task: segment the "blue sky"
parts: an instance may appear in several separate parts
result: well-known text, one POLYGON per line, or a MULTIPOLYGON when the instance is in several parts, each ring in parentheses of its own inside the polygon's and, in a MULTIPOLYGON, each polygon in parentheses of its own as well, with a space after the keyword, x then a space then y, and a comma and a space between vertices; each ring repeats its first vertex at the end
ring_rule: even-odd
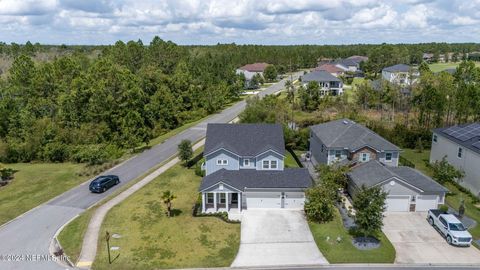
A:
POLYGON ((480 42, 480 0, 400 0, 392 1, 352 0, 141 0, 0 0, 0 41, 24 43, 28 40, 45 44, 112 44, 119 39, 124 41, 142 39, 146 44, 156 35, 179 44, 211 44, 222 43, 253 44, 341 44, 374 43, 465 42, 480 42))

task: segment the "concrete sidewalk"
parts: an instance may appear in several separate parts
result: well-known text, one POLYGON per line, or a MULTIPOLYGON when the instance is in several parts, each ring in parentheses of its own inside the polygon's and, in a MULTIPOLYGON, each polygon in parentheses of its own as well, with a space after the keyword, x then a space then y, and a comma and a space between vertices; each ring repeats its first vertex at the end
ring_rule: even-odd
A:
MULTIPOLYGON (((98 208, 93 215, 87 228, 82 246, 80 257, 76 266, 80 268, 89 269, 91 266, 96 256, 97 251, 97 247, 101 226, 105 217, 109 210, 152 181, 167 170, 173 167, 177 162, 178 164, 180 158, 176 157, 171 160, 132 186, 98 208)), ((204 139, 193 146, 194 151, 204 145, 205 141, 204 139)))

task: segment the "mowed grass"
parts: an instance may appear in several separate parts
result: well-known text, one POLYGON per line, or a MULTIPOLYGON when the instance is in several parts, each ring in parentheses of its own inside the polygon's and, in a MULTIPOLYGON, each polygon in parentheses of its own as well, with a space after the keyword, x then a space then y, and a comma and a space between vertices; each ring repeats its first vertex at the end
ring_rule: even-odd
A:
POLYGON ((386 236, 382 232, 379 238, 381 244, 379 248, 371 250, 358 250, 352 243, 352 237, 344 227, 338 210, 336 208, 335 213, 335 217, 333 221, 323 224, 309 222, 310 229, 314 237, 316 244, 322 253, 330 263, 393 263, 395 258, 395 250, 394 248, 386 236), (338 237, 342 238, 338 243, 337 240, 338 237))
MULTIPOLYGON (((462 198, 465 202, 465 214, 470 217, 476 220, 479 225, 480 223, 480 209, 473 204, 468 196, 462 192, 458 190, 455 186, 450 183, 443 184, 450 192, 446 197, 446 203, 451 207, 458 210, 462 198)), ((420 153, 413 149, 403 149, 401 155, 409 160, 414 163, 417 169, 430 176, 432 176, 432 172, 430 168, 427 167, 425 161, 429 161, 430 154, 430 150, 425 150, 420 153)), ((477 226, 469 230, 472 235, 477 239, 480 238, 480 225, 477 226)))
POLYGON ((93 208, 86 211, 69 223, 65 228, 69 228, 61 231, 57 238, 66 254, 69 258, 71 262, 76 263, 78 259, 80 254, 84 236, 89 223, 90 219, 93 214, 93 208))
POLYGON ((14 178, 12 182, 4 187, 0 187, 0 225, 43 203, 87 180, 88 176, 79 176, 78 173, 85 169, 85 164, 63 163, 16 163, 14 164, 1 164, 7 168, 11 168, 19 171, 14 174, 14 178))
POLYGON ((192 217, 192 208, 198 197, 198 188, 202 178, 195 175, 193 169, 187 169, 177 164, 143 188, 112 209, 108 214, 102 226, 101 235, 105 235, 105 231, 121 234, 121 239, 111 239, 110 245, 120 247, 119 251, 112 251, 112 257, 119 256, 111 266, 108 262, 106 243, 104 237, 100 239, 98 252, 94 264, 94 269, 140 269, 173 268, 222 267, 230 266, 238 251, 240 235, 240 224, 229 224, 215 217, 192 217), (178 197, 173 201, 173 206, 176 216, 168 218, 165 213, 166 208, 162 202, 161 195, 165 190, 170 190, 178 197))
MULTIPOLYGON (((448 69, 452 68, 456 68, 461 62, 450 62, 446 63, 435 63, 429 64, 430 70, 433 72, 439 72, 448 69)), ((476 67, 480 67, 480 62, 475 62, 476 67)))
POLYGON ((296 168, 300 167, 298 163, 296 161, 292 155, 289 151, 286 151, 286 156, 284 162, 284 166, 287 168, 296 168))

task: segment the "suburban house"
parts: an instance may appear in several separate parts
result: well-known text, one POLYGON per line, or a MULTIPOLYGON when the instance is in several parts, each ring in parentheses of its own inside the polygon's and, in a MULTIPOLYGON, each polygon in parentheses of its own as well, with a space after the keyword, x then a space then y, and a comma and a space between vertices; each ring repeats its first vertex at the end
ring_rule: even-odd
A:
POLYGON ((320 70, 318 71, 313 71, 301 77, 301 81, 305 87, 309 84, 308 83, 313 81, 318 83, 320 87, 320 95, 332 95, 334 96, 343 94, 343 82, 338 78, 326 71, 320 70))
POLYGON ((389 81, 390 83, 397 84, 401 86, 405 86, 410 85, 415 82, 419 75, 418 71, 413 69, 413 68, 408 65, 402 64, 398 64, 391 66, 387 67, 382 70, 382 79, 389 81))
POLYGON ((412 212, 427 211, 431 209, 437 209, 439 204, 444 204, 445 196, 448 190, 429 177, 415 169, 404 166, 396 167, 388 166, 376 160, 372 160, 358 165, 351 170, 347 175, 348 180, 347 185, 347 190, 351 197, 354 198, 359 189, 363 186, 367 188, 381 186, 384 191, 388 193, 386 200, 386 212, 412 212))
POLYGON ((255 63, 251 64, 248 64, 238 68, 236 71, 236 74, 244 74, 246 81, 247 88, 249 86, 249 82, 252 80, 253 76, 257 75, 257 74, 263 77, 263 73, 265 69, 269 64, 267 63, 255 63))
POLYGON ((346 58, 348 59, 340 59, 335 61, 334 64, 337 67, 347 72, 357 72, 355 71, 359 70, 359 63, 351 59, 350 59, 346 58))
POLYGON ((310 151, 313 164, 325 164, 330 165, 337 162, 344 164, 351 164, 367 162, 371 160, 377 160, 386 165, 394 167, 398 166, 398 162, 400 149, 399 148, 371 130, 349 119, 341 119, 321 124, 315 125, 310 127, 310 151))
POLYGON ((312 181, 307 169, 301 168, 284 168, 285 148, 282 126, 277 124, 208 124, 204 152, 205 161, 204 165, 205 175, 202 180, 199 190, 202 196, 202 212, 206 213, 217 212, 229 212, 240 213, 242 209, 263 208, 284 208, 303 209, 305 198, 304 190, 312 185, 312 181))
POLYGON ((366 56, 352 55, 354 56, 351 56, 347 58, 346 59, 354 61, 357 65, 358 68, 360 68, 360 64, 361 62, 365 62, 368 61, 368 57, 366 56))
POLYGON ((330 63, 325 63, 327 64, 324 64, 315 68, 314 70, 317 71, 325 71, 331 74, 336 77, 338 77, 344 74, 345 73, 344 70, 330 63))
POLYGON ((465 173, 465 177, 459 181, 461 185, 471 190, 475 195, 480 196, 480 122, 473 123, 435 129, 433 130, 432 143, 430 155, 430 162, 440 161, 444 156, 448 162, 465 173))

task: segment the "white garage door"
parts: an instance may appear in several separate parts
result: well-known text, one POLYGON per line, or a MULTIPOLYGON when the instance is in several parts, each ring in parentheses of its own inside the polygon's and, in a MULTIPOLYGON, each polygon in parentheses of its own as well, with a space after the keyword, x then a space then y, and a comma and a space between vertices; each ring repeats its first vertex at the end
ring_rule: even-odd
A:
POLYGON ((438 205, 438 195, 420 195, 422 196, 418 196, 416 200, 416 206, 415 211, 427 211, 431 209, 437 209, 438 205))
POLYGON ((410 197, 408 196, 395 196, 391 195, 393 196, 387 196, 386 203, 386 211, 389 212, 405 212, 409 211, 409 207, 410 197))
POLYGON ((248 192, 250 193, 246 193, 246 197, 247 209, 256 208, 281 208, 281 193, 279 192, 248 192))
POLYGON ((285 192, 285 195, 284 208, 299 209, 303 209, 305 200, 305 196, 303 192, 285 192))

